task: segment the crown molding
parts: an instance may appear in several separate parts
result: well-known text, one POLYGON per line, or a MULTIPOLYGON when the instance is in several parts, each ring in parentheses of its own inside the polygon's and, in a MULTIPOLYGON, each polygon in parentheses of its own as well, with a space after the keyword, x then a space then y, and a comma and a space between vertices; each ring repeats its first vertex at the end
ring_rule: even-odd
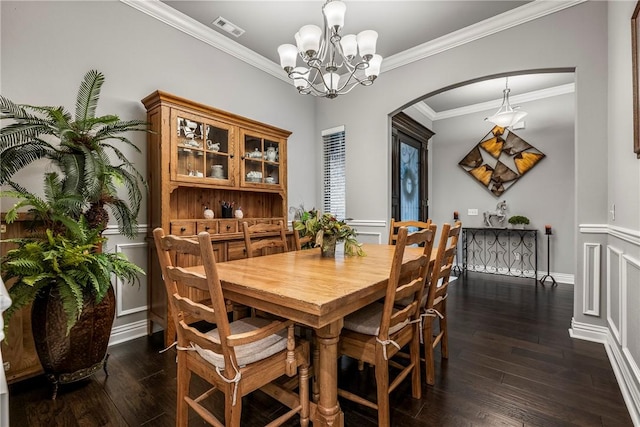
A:
MULTIPOLYGON (((575 92, 575 83, 569 83, 564 85, 538 90, 510 97, 510 104, 513 105, 525 103, 542 99, 571 93, 575 92)), ((502 104, 502 98, 494 100, 439 112, 434 112, 432 118, 430 117, 432 121, 450 118, 499 108, 502 104)), ((419 103, 424 105, 424 102, 419 103)), ((430 107, 429 110, 433 111, 430 107)))
POLYGON ((540 18, 579 4, 587 0, 551 1, 544 1, 536 0, 501 14, 437 38, 384 59, 381 72, 388 71, 437 54, 479 39, 540 18))
MULTIPOLYGON (((534 20, 582 3, 588 0, 546 1, 536 0, 514 9, 422 44, 384 59, 382 66, 381 73, 394 69, 479 39, 534 20)), ((290 83, 288 76, 284 73, 279 65, 260 55, 158 0, 119 0, 123 3, 136 9, 220 50, 285 82, 290 83)))
POLYGON ((134 8, 191 36, 236 58, 273 76, 290 84, 290 80, 279 65, 262 56, 234 41, 205 25, 174 9, 158 0, 119 0, 123 3, 134 8))

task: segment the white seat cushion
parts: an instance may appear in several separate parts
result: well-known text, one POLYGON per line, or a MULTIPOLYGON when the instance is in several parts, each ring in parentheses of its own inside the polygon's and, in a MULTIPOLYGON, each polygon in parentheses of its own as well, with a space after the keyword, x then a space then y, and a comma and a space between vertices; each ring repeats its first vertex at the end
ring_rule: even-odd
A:
MULTIPOLYGON (((236 359, 240 367, 269 357, 287 348, 287 332, 286 329, 278 333, 271 335, 253 343, 237 346, 235 348, 236 359)), ((241 319, 230 323, 231 335, 249 332, 258 329, 271 323, 270 320, 259 318, 252 317, 241 319)), ((196 344, 194 347, 201 357, 213 365, 221 369, 225 368, 223 355, 201 347, 196 344)), ((217 328, 205 333, 217 343, 220 343, 219 334, 217 328)))
MULTIPOLYGON (((379 330, 383 308, 384 307, 382 303, 377 302, 369 305, 345 317, 344 322, 344 328, 350 330, 367 335, 376 336, 379 334, 379 330)), ((395 333, 409 323, 407 319, 406 321, 397 325, 389 329, 389 334, 395 333)), ((394 308, 393 313, 397 312, 398 310, 394 308)))

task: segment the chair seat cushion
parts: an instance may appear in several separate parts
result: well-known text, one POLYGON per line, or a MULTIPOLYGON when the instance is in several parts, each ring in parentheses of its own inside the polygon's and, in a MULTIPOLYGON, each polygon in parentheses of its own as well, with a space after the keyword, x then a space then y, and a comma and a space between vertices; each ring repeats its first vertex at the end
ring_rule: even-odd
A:
MULTIPOLYGON (((271 335, 253 343, 237 346, 235 348, 236 359, 240 367, 262 360, 286 349, 287 347, 287 333, 286 329, 278 333, 271 335)), ((271 323, 271 320, 254 317, 248 317, 230 323, 230 330, 232 335, 249 332, 258 329, 271 323)), ((211 350, 202 348, 196 344, 194 346, 196 350, 201 357, 213 365, 222 369, 225 367, 223 355, 216 353, 211 350)), ((217 328, 205 333, 217 343, 220 343, 219 334, 217 328)))
MULTIPOLYGON (((367 335, 376 336, 379 334, 380 325, 383 308, 384 307, 382 303, 377 302, 369 305, 345 317, 343 328, 367 335)), ((400 330, 409 323, 408 320, 390 328, 389 333, 390 335, 400 330)), ((393 308, 394 313, 399 310, 393 308)))

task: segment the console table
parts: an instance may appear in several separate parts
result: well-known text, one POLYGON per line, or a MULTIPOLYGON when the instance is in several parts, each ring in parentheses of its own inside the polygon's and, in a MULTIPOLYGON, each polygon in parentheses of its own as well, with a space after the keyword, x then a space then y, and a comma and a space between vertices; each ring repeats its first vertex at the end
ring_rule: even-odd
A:
POLYGON ((470 271, 505 275, 519 277, 532 278, 537 281, 537 237, 538 231, 533 229, 493 228, 484 227, 480 228, 462 228, 463 269, 465 272, 470 271))

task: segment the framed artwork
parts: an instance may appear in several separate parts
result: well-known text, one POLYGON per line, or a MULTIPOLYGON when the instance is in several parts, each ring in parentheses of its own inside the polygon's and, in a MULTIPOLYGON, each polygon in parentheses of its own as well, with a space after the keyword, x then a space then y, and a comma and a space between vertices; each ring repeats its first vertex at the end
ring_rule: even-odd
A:
POLYGON ((633 89, 633 113, 634 143, 634 151, 640 160, 640 98, 639 93, 640 89, 639 82, 639 75, 640 71, 638 62, 640 58, 639 50, 640 48, 640 42, 638 38, 640 37, 640 31, 639 27, 640 23, 639 17, 640 7, 640 2, 639 0, 632 15, 631 22, 632 45, 633 89))
POLYGON ((534 167, 546 156, 530 144, 506 128, 496 126, 458 163, 464 170, 495 196, 499 197, 519 179, 534 167))

